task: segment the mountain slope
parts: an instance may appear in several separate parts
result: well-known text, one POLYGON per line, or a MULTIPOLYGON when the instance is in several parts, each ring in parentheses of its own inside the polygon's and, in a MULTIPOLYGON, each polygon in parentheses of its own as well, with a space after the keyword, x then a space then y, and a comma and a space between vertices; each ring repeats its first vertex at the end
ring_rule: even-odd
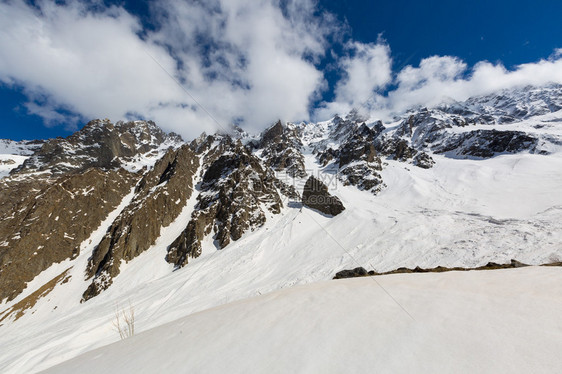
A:
POLYGON ((562 150, 562 111, 542 103, 556 103, 557 89, 536 88, 524 115, 512 110, 510 122, 499 119, 507 109, 483 110, 480 117, 471 101, 509 103, 524 96, 523 91, 501 92, 498 97, 474 98, 465 103, 411 111, 388 123, 363 119, 356 113, 315 124, 277 123, 259 135, 249 135, 240 130, 233 135, 216 134, 185 143, 144 121, 116 124, 96 120, 71 137, 45 143, 23 165, 1 180, 0 263, 0 290, 4 298, 0 307, 0 370, 8 372, 37 371, 120 338, 111 325, 116 309, 130 302, 137 310, 137 331, 143 331, 208 308, 292 286, 331 279, 337 271, 360 266, 382 272, 401 267, 475 267, 491 262, 508 263, 513 259, 534 265, 562 260, 562 150), (302 191, 310 175, 320 180, 346 209, 333 217, 303 206, 302 191), (95 147, 96 139, 103 139, 103 146, 95 147))
POLYGON ((554 372, 562 368, 562 358, 558 355, 562 340, 562 328, 558 312, 562 306, 562 285, 557 280, 562 274, 561 268, 528 268, 524 269, 481 272, 388 276, 318 283, 289 289, 207 310, 145 332, 126 340, 90 352, 50 369, 46 373, 151 372, 167 372, 184 373, 313 372, 334 373, 363 371, 368 368, 381 372, 418 373, 453 372, 461 373, 530 372, 554 372), (400 305, 394 302, 386 292, 390 292, 400 305))

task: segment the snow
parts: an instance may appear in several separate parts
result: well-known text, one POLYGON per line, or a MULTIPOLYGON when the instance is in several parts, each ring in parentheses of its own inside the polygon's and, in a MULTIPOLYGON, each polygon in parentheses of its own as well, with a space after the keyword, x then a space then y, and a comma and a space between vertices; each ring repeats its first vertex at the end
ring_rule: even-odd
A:
MULTIPOLYGON (((385 272, 401 266, 479 266, 491 261, 506 263, 513 259, 533 264, 562 260, 562 195, 551 193, 562 189, 562 156, 519 154, 501 156, 486 160, 456 160, 436 156, 436 166, 431 169, 422 169, 390 160, 383 171, 388 187, 377 196, 340 183, 330 187, 348 209, 334 218, 325 217, 294 202, 286 201, 282 214, 269 217, 266 224, 220 251, 216 249, 210 236, 203 244, 203 254, 178 271, 164 261, 167 246, 186 225, 195 202, 195 192, 178 219, 163 231, 155 246, 125 265, 111 287, 83 305, 78 302, 87 285, 82 276, 87 257, 57 265, 57 270, 30 285, 29 293, 73 264, 73 278, 67 283, 59 286, 16 322, 0 327, 0 372, 35 372, 120 339, 111 323, 116 305, 131 302, 136 311, 137 331, 141 332, 198 312, 224 304, 299 285, 328 280, 339 270, 360 266, 385 272)), ((308 154, 305 159, 310 171, 323 175, 323 171, 308 154)), ((88 248, 93 248, 101 238, 92 241, 88 248)))
MULTIPOLYGON (((423 169, 389 160, 382 173, 387 187, 377 196, 340 184, 330 184, 331 192, 339 197, 347 208, 343 213, 333 218, 324 217, 294 202, 286 201, 282 214, 269 217, 265 225, 244 236, 221 251, 217 251, 210 236, 203 244, 203 254, 180 270, 172 271, 173 267, 164 261, 167 247, 188 222, 197 195, 196 191, 176 221, 163 231, 154 247, 125 265, 109 289, 85 304, 78 303, 87 285, 83 278, 87 257, 56 265, 56 270, 33 281, 22 297, 71 266, 73 275, 69 282, 59 286, 16 322, 0 327, 0 372, 35 372, 120 339, 111 323, 116 306, 130 301, 136 310, 137 331, 141 332, 192 314, 227 303, 298 285, 328 280, 339 270, 359 266, 384 272, 402 266, 479 266, 491 261, 507 263, 512 259, 534 264, 562 260, 562 195, 551 192, 562 190, 562 158, 560 154, 549 155, 517 154, 500 156, 487 160, 457 160, 435 155, 436 165, 431 169, 423 169)), ((309 153, 305 158, 308 171, 327 178, 334 176, 317 164, 309 153)), ((99 242, 101 236, 90 243, 84 256, 99 242)))
MULTIPOLYGON (((176 149, 183 145, 184 143, 169 139, 168 139, 154 149, 142 154, 138 154, 130 159, 120 159, 121 167, 131 172, 138 172, 144 168, 149 169, 153 168, 156 162, 171 148, 176 149)), ((154 138, 150 144, 155 145, 157 144, 154 138)))
POLYGON ((16 168, 25 162, 24 161, 29 157, 27 156, 16 155, 8 154, 0 154, 0 179, 1 179, 9 175, 10 171, 16 168))
MULTIPOLYGON (((338 271, 359 266, 383 272, 399 267, 480 266, 490 261, 506 263, 513 259, 532 264, 562 261, 562 141, 561 111, 512 124, 454 128, 450 132, 489 128, 519 130, 554 139, 546 141, 550 155, 524 153, 499 155, 486 160, 456 159, 432 154, 435 165, 430 170, 387 159, 381 174, 387 186, 377 196, 337 181, 333 164, 323 168, 312 155, 313 148, 339 145, 330 135, 333 122, 294 125, 302 134, 306 172, 326 181, 331 193, 341 199, 347 210, 331 219, 285 198, 281 215, 268 215, 266 223, 218 252, 210 235, 203 242, 202 255, 179 270, 164 261, 168 245, 182 232, 190 218, 200 192, 196 189, 176 220, 163 229, 154 246, 125 264, 109 289, 83 304, 78 303, 89 282, 83 278, 88 258, 122 208, 133 198, 130 194, 81 248, 79 257, 52 266, 33 280, 17 299, 0 305, 0 312, 7 309, 70 267, 71 280, 58 286, 17 321, 4 321, 0 329, 0 373, 38 372, 90 351, 87 355, 60 367, 60 372, 114 371, 205 372, 281 372, 418 371, 465 372, 560 371, 561 321, 555 313, 561 307, 560 268, 538 268, 466 273, 395 275, 376 278, 414 317, 413 322, 371 278, 326 283, 338 271), (100 351, 91 351, 120 339, 112 324, 116 307, 130 303, 135 307, 137 337, 100 351), (135 351, 135 361, 122 359, 135 351)), ((132 171, 151 166, 167 150, 166 146, 132 160, 127 166, 132 171)), ((295 178, 278 171, 279 178, 301 190, 307 178, 295 178)), ((386 125, 389 135, 402 121, 386 125)))
POLYGON ((562 307, 562 268, 532 268, 508 270, 394 275, 381 277, 322 282, 275 292, 270 294, 222 306, 191 315, 108 346, 87 353, 51 369, 45 373, 88 373, 111 372, 127 373, 166 372, 244 373, 253 372, 292 373, 334 373, 370 371, 400 373, 433 373, 560 372, 562 368, 562 321, 559 312, 562 307))
POLYGON ((25 140, 19 141, 14 141, 6 139, 0 139, 0 154, 4 154, 26 156, 30 156, 36 149, 40 148, 41 144, 39 142, 35 144, 25 140))

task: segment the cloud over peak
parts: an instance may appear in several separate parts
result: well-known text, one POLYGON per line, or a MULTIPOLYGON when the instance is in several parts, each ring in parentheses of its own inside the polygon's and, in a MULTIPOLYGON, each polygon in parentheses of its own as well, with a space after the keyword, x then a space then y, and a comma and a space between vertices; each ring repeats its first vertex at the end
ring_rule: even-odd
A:
POLYGON ((71 111, 85 118, 106 117, 116 120, 134 116, 152 119, 168 130, 173 130, 191 138, 204 130, 211 131, 235 121, 241 121, 249 128, 258 128, 279 118, 307 118, 311 98, 324 83, 323 73, 313 64, 326 52, 326 35, 334 30, 330 16, 316 14, 314 1, 288 1, 282 7, 275 1, 232 0, 201 2, 189 2, 169 0, 152 4, 152 11, 157 23, 155 30, 144 30, 139 20, 120 7, 93 9, 80 2, 60 4, 44 1, 33 7, 20 0, 0 4, 0 47, 3 53, 0 63, 0 81, 22 87, 29 99, 27 106, 29 112, 43 117, 49 125, 64 122, 74 126, 77 116, 62 115, 71 111))
POLYGON ((48 126, 64 125, 70 128, 93 118, 108 117, 114 120, 138 118, 152 119, 166 130, 178 132, 188 139, 203 131, 212 132, 235 122, 252 131, 258 131, 279 118, 289 120, 327 119, 337 113, 344 114, 353 108, 359 108, 375 117, 388 118, 394 113, 419 105, 429 106, 437 104, 445 97, 460 100, 506 88, 525 85, 541 85, 551 82, 562 83, 562 53, 558 49, 547 59, 506 69, 501 63, 481 62, 471 67, 455 56, 431 56, 397 71, 393 69, 391 47, 381 38, 371 44, 354 40, 345 32, 346 25, 338 21, 335 15, 319 10, 316 0, 225 0, 193 1, 167 0, 149 3, 151 27, 146 27, 139 18, 118 6, 105 7, 76 0, 62 3, 39 1, 34 7, 22 0, 0 2, 0 82, 22 91, 29 99, 25 105, 29 113, 40 116, 48 126), (329 59, 341 78, 329 86, 323 67, 329 59), (339 44, 340 55, 332 55, 334 44, 339 44), (333 97, 323 102, 321 97, 333 97))

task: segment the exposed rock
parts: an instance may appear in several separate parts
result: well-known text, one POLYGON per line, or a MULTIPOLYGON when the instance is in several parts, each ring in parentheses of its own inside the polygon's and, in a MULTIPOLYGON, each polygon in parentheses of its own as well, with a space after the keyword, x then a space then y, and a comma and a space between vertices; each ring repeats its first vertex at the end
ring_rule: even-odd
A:
POLYGON ((380 160, 377 155, 373 142, 375 133, 373 132, 363 123, 350 137, 341 147, 338 155, 340 168, 354 161, 364 161, 368 163, 377 164, 372 167, 381 171, 380 160))
POLYGON ((302 147, 302 143, 296 128, 291 123, 284 126, 279 120, 275 125, 271 127, 263 133, 258 146, 262 149, 261 156, 267 165, 278 171, 286 170, 290 176, 306 177, 306 173, 304 163, 304 158, 301 152, 302 147))
POLYGON ((367 272, 367 270, 362 267, 357 267, 357 268, 350 270, 344 270, 337 273, 336 274, 333 279, 341 279, 358 277, 362 277, 366 276, 375 275, 375 271, 371 271, 367 272))
POLYGON ((365 163, 357 163, 345 167, 338 172, 338 179, 345 185, 352 185, 362 190, 369 191, 375 195, 379 192, 386 186, 383 181, 382 176, 376 171, 377 169, 365 163))
POLYGON ((371 130, 365 123, 359 124, 346 121, 340 119, 336 131, 338 137, 345 139, 340 147, 336 150, 329 148, 317 155, 320 162, 325 166, 332 162, 337 163, 339 170, 337 176, 345 185, 353 185, 363 190, 369 191, 375 194, 379 192, 385 186, 381 176, 378 172, 382 170, 382 164, 374 145, 375 138, 379 136, 385 127, 379 121, 371 130))
POLYGON ((43 285, 23 299, 16 303, 6 310, 0 313, 0 324, 6 320, 11 319, 15 321, 24 315, 26 311, 34 307, 39 300, 47 296, 57 285, 67 283, 71 277, 68 273, 70 269, 70 267, 60 274, 43 285))
POLYGON ((0 254, 0 300, 5 299, 12 300, 25 288, 25 284, 51 265, 76 256, 80 253, 80 245, 111 211, 115 209, 137 180, 136 176, 124 170, 110 171, 102 171, 98 169, 89 169, 83 172, 49 179, 20 179, 8 178, 0 181, 0 254))
POLYGON ((415 155, 413 159, 413 164, 421 168, 428 169, 432 167, 435 163, 435 161, 427 153, 423 152, 420 152, 415 155))
MULTIPOLYGON (((198 257, 201 253, 201 241, 213 232, 216 245, 219 249, 228 245, 232 240, 236 241, 246 232, 254 229, 264 224, 266 220, 264 208, 272 214, 278 214, 283 206, 277 186, 283 185, 274 175, 270 169, 263 167, 259 159, 250 153, 239 141, 235 142, 230 137, 224 137, 216 148, 219 152, 214 149, 209 150, 205 158, 206 172, 204 173, 197 204, 190 221, 183 233, 170 245, 166 260, 180 267, 188 263, 188 259, 198 257)), ((284 189, 288 193, 297 193, 286 185, 284 189)))
MULTIPOLYGON (((338 279, 378 275, 382 275, 406 273, 421 273, 459 271, 490 270, 517 268, 530 266, 513 259, 507 264, 500 264, 493 262, 488 262, 486 265, 472 268, 460 267, 452 267, 452 268, 440 266, 432 268, 425 268, 417 267, 413 269, 403 267, 390 271, 379 273, 372 270, 367 272, 364 268, 360 267, 350 270, 344 270, 337 273, 332 279, 338 279)), ((540 266, 562 266, 562 263, 556 262, 558 263, 551 263, 543 264, 540 266)))
POLYGON ((112 224, 106 235, 95 249, 87 267, 87 278, 95 277, 83 296, 84 301, 92 298, 111 285, 113 278, 119 274, 121 261, 130 261, 153 245, 160 234, 161 227, 169 225, 180 213, 193 191, 193 179, 199 164, 199 159, 187 144, 176 150, 171 150, 155 164, 154 168, 144 176, 137 186, 135 197, 131 203, 112 224))
POLYGON ((331 195, 328 191, 328 187, 318 179, 310 175, 304 187, 302 200, 304 205, 310 208, 315 209, 325 214, 335 216, 346 210, 339 198, 331 195))
POLYGON ((409 145, 407 140, 395 137, 379 137, 375 142, 375 149, 381 153, 379 154, 386 156, 391 159, 403 162, 411 161, 416 166, 427 169, 432 167, 435 162, 426 152, 416 150, 415 148, 409 145))
POLYGON ((260 143, 260 147, 262 148, 266 147, 270 143, 278 141, 283 135, 285 130, 280 120, 279 120, 272 126, 265 131, 262 135, 260 143))
POLYGON ((12 174, 25 172, 46 171, 56 174, 81 171, 94 166, 106 170, 119 167, 123 161, 132 160, 134 156, 152 151, 159 147, 166 142, 173 144, 181 142, 181 138, 175 134, 166 134, 152 122, 148 121, 122 122, 112 123, 108 120, 101 120, 97 119, 90 122, 82 129, 66 138, 58 138, 49 140, 19 167, 12 171, 12 174))
POLYGON ((526 150, 533 151, 538 143, 538 139, 528 135, 520 131, 500 131, 493 129, 491 130, 478 130, 456 134, 451 134, 433 147, 434 152, 439 153, 445 153, 449 152, 458 156, 472 156, 484 158, 489 158, 494 156, 499 153, 514 153, 526 150))

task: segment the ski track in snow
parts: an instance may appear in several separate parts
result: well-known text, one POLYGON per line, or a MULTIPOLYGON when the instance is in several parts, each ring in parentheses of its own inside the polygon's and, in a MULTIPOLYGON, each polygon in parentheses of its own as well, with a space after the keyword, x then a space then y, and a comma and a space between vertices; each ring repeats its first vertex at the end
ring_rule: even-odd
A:
MULTIPOLYGON (((85 304, 78 303, 88 283, 84 278, 84 270, 89 256, 113 220, 133 195, 128 196, 92 236, 77 259, 53 265, 30 283, 26 291, 12 302, 0 305, 2 312, 70 266, 72 278, 68 283, 58 286, 17 321, 0 326, 0 371, 8 373, 33 372, 45 369, 90 350, 116 341, 120 338, 113 326, 115 309, 130 303, 135 307, 137 333, 206 309, 302 284, 328 280, 338 271, 359 266, 384 272, 399 267, 467 266, 474 267, 492 261, 505 263, 512 259, 533 264, 562 260, 562 195, 552 191, 562 191, 562 153, 545 156, 520 153, 515 155, 502 155, 486 160, 455 160, 433 154, 436 164, 432 169, 421 169, 411 165, 389 160, 381 173, 388 187, 377 196, 337 183, 330 184, 331 192, 342 200, 347 209, 337 217, 329 218, 287 200, 282 214, 269 217, 265 225, 217 252, 211 237, 204 242, 202 255, 177 272, 164 259, 167 247, 185 226, 196 201, 196 190, 175 222, 165 228, 154 246, 124 266, 111 287, 85 304)), ((331 177, 308 152, 305 156, 307 170, 321 177, 331 177)), ((295 185, 302 188, 303 180, 294 180, 295 185)))

